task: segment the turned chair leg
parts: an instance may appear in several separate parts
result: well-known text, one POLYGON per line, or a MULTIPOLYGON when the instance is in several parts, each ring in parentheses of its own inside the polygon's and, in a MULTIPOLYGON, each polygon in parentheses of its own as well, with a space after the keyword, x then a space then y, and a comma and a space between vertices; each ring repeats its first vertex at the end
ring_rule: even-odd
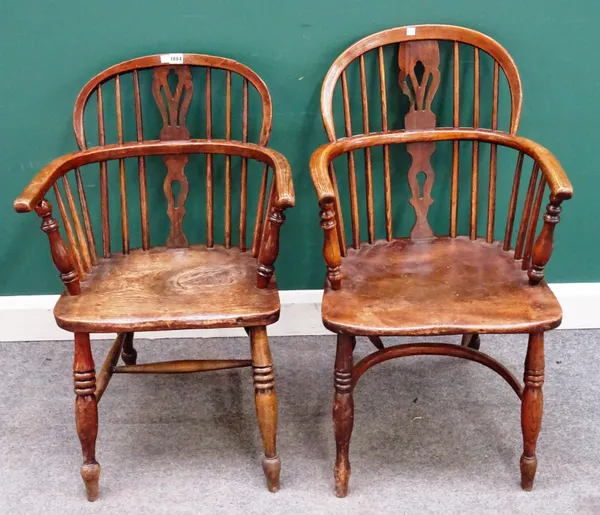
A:
POLYGON ((94 363, 91 350, 89 333, 75 333, 74 382, 74 389, 76 396, 75 408, 77 432, 81 443, 83 458, 83 464, 81 468, 81 473, 86 489, 88 501, 94 501, 98 498, 99 486, 100 466, 95 458, 95 448, 98 429, 98 419, 97 402, 95 394, 96 386, 94 363))
POLYGON ((335 389, 333 409, 333 421, 336 444, 336 460, 334 472, 335 484, 335 492, 338 497, 346 497, 348 490, 348 486, 351 470, 349 458, 349 447, 353 425, 354 411, 352 375, 353 367, 353 350, 355 338, 349 335, 337 334, 337 349, 335 361, 334 382, 335 389))
POLYGON ((252 366, 253 370, 253 378, 255 393, 255 404, 259 428, 261 433, 264 449, 264 456, 262 462, 263 470, 266 478, 268 490, 273 493, 279 491, 281 461, 277 454, 276 447, 277 423, 277 403, 274 385, 274 373, 271 354, 268 343, 267 332, 264 326, 250 328, 252 366))
POLYGON ((121 356, 126 365, 135 365, 137 360, 137 352, 133 345, 134 332, 125 333, 125 337, 123 346, 121 356))
POLYGON ((525 384, 522 398, 521 419, 523 438, 523 453, 520 460, 521 478, 521 485, 524 490, 528 491, 532 490, 537 467, 536 446, 541 426, 543 407, 543 395, 542 388, 544 380, 544 333, 530 333, 527 353, 525 361, 524 384, 525 384))
POLYGON ((480 350, 480 338, 479 334, 475 333, 473 334, 463 334, 461 342, 461 346, 471 348, 475 350, 480 350))

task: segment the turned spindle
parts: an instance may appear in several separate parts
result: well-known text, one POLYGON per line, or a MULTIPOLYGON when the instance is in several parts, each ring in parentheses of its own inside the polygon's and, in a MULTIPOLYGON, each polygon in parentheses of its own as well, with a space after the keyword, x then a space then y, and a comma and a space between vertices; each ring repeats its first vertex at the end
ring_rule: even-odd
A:
POLYGON ((285 216, 282 210, 273 204, 268 215, 265 225, 261 246, 258 257, 257 284, 258 288, 267 288, 272 277, 275 269, 273 265, 277 257, 279 249, 279 237, 281 226, 285 220, 285 216))
POLYGON ((339 240, 336 233, 336 220, 335 211, 333 206, 333 202, 322 202, 320 214, 321 220, 321 227, 324 231, 324 241, 323 252, 327 267, 327 277, 333 290, 339 290, 341 286, 342 275, 341 270, 341 257, 339 245, 339 240))
POLYGON ((529 282, 533 285, 538 284, 544 277, 544 270, 551 256, 553 248, 553 241, 555 226, 560 220, 560 211, 561 213, 560 201, 551 199, 551 202, 547 205, 544 217, 544 224, 535 244, 531 259, 531 265, 528 271, 529 282))
POLYGON ((47 234, 49 241, 52 258, 55 266, 59 272, 62 281, 71 295, 77 295, 81 293, 79 279, 75 266, 74 256, 70 249, 67 247, 59 232, 59 222, 52 217, 52 206, 45 198, 36 206, 35 211, 42 220, 41 229, 47 234))

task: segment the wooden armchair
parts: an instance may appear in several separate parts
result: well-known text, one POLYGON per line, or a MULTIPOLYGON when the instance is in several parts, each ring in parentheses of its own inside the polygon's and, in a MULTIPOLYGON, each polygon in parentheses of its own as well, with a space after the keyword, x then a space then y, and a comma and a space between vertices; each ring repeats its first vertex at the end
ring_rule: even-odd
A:
POLYGON ((263 468, 270 492, 279 489, 280 461, 276 451, 277 411, 272 360, 265 327, 277 321, 280 307, 278 292, 273 274, 284 210, 295 203, 290 167, 283 156, 266 147, 271 130, 271 98, 263 81, 248 68, 230 59, 192 54, 141 57, 109 68, 90 81, 78 97, 74 113, 74 129, 81 150, 58 158, 39 172, 13 205, 17 212, 37 211, 49 240, 52 257, 66 288, 53 311, 59 327, 75 333, 74 376, 77 430, 81 443, 84 461, 81 472, 90 502, 97 498, 100 469, 95 453, 98 419, 97 406, 114 373, 189 373, 252 366, 258 422, 264 444, 263 468), (138 364, 132 338, 135 331, 244 327, 251 340, 251 360, 192 360, 138 364), (89 333, 119 333, 96 377, 89 333), (95 93, 98 146, 87 150, 84 120, 91 116, 84 108, 95 93), (191 139, 187 115, 190 110, 202 113, 202 139, 191 139), (158 122, 159 141, 144 141, 143 117, 158 122), (249 239, 247 229, 251 191, 258 192, 254 229, 249 239), (237 83, 241 90, 241 123, 232 122, 232 101, 237 83), (201 224, 184 215, 200 203, 206 204, 204 236, 201 224), (64 241, 47 195, 53 189, 68 244, 64 241), (109 112, 115 113, 116 144, 108 144, 109 112), (193 67, 199 68, 203 95, 194 95, 193 67), (224 101, 217 103, 212 94, 217 85, 224 86, 224 101), (221 222, 216 210, 223 209, 222 239, 214 226, 221 222), (252 125, 248 114, 261 114, 262 122, 252 125), (215 195, 222 186, 224 203, 215 202, 215 195), (232 230, 233 212, 239 213, 239 224, 232 230), (258 134, 257 143, 248 142, 254 128, 258 134), (239 184, 238 202, 233 195, 233 184, 239 184), (126 118, 128 106, 134 114, 131 124, 126 118), (241 141, 232 141, 232 129, 239 134, 241 141), (136 186, 138 196, 130 194, 132 182, 136 186), (151 184, 163 185, 164 196, 151 184), (252 110, 251 99, 259 100, 257 109, 252 110), (120 354, 126 365, 117 366, 120 354), (218 106, 224 116, 217 121, 218 106), (221 138, 216 133, 218 128, 225 130, 221 138), (137 141, 127 142, 128 132, 137 141), (133 100, 126 104, 126 90, 133 100), (192 238, 206 244, 190 244, 192 238), (214 77, 225 79, 219 85, 214 77))
POLYGON ((337 334, 333 418, 336 441, 335 487, 337 496, 346 496, 350 473, 349 448, 354 416, 353 391, 360 377, 372 366, 396 357, 420 355, 453 356, 481 363, 504 377, 520 399, 524 448, 521 460, 522 488, 532 489, 537 463, 535 451, 542 418, 542 386, 544 378, 544 332, 560 325, 562 310, 543 278, 552 250, 554 229, 559 220, 561 202, 572 197, 572 186, 556 158, 539 144, 516 135, 522 104, 521 82, 513 60, 499 44, 479 32, 452 26, 429 25, 390 29, 362 39, 344 51, 332 65, 322 86, 321 106, 325 129, 331 142, 314 151, 310 169, 321 209, 327 279, 322 308, 323 325, 337 334), (528 333, 529 341, 525 361, 524 388, 504 366, 478 349, 480 333, 528 333), (381 336, 418 336, 463 334, 463 344, 413 343, 384 348, 381 336), (352 358, 357 336, 368 336, 378 349, 355 364, 352 358), (390 121, 400 118, 389 108, 405 95, 404 125, 395 129, 390 121), (343 111, 344 138, 337 138, 334 108, 338 104, 343 111), (502 119, 498 104, 503 91, 508 92, 509 116, 502 119), (358 116, 351 104, 351 76, 357 80, 353 90, 359 92, 358 116), (333 166, 337 158, 348 171, 348 180, 343 182, 333 166), (406 191, 413 214, 397 202, 403 187, 406 191), (435 106, 451 127, 437 129, 435 106), (353 134, 352 120, 362 116, 362 134, 353 134), (550 193, 541 227, 540 215, 544 193, 550 193), (435 94, 443 83, 451 93, 445 98, 435 94), (351 240, 347 242, 344 221, 350 216, 351 240), (507 120, 508 132, 497 131, 501 119, 507 120), (399 80, 385 81, 389 67, 399 80), (412 225, 408 237, 397 237, 402 230, 412 225), (367 80, 367 70, 375 70, 375 81, 367 80), (525 160, 532 160, 531 173, 526 173, 525 160), (504 178, 513 169, 512 186, 504 178), (487 98, 482 87, 486 78, 489 86, 487 98), (358 200, 361 185, 364 189, 364 203, 358 200), (356 171, 364 168, 364 180, 356 171), (439 181, 434 185, 434 167, 439 181), (440 208, 434 212, 434 197, 440 208), (482 129, 484 119, 491 125, 482 129), (392 52, 392 63, 385 57, 392 52))

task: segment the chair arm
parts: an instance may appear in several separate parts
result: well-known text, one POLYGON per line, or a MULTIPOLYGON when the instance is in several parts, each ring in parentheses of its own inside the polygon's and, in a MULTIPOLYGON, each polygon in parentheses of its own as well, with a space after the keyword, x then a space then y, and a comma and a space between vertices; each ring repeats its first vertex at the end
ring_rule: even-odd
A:
POLYGON ((527 138, 502 132, 483 129, 441 128, 424 131, 393 131, 348 137, 321 146, 313 154, 310 162, 311 174, 316 191, 320 201, 328 199, 332 200, 335 196, 327 171, 330 162, 336 157, 347 152, 375 146, 421 142, 430 142, 454 140, 478 141, 506 146, 526 153, 538 163, 547 180, 553 198, 564 200, 571 199, 573 192, 573 188, 565 172, 557 159, 551 152, 541 145, 527 138))
POLYGON ((276 179, 276 193, 274 201, 276 205, 282 209, 293 206, 295 201, 294 192, 290 168, 286 159, 279 153, 269 148, 249 143, 221 140, 185 140, 165 142, 155 141, 108 145, 75 152, 57 158, 39 172, 14 202, 14 209, 18 212, 30 212, 41 202, 47 192, 60 177, 71 170, 85 165, 108 160, 141 157, 156 155, 168 155, 202 153, 232 155, 255 159, 268 165, 273 168, 276 179))
POLYGON ((348 137, 322 145, 313 154, 310 161, 311 175, 321 208, 322 226, 325 231, 324 255, 328 268, 328 277, 333 289, 338 289, 341 285, 340 265, 341 261, 339 245, 334 213, 334 206, 338 200, 328 172, 331 162, 340 155, 348 152, 375 146, 455 140, 477 141, 510 147, 528 155, 538 163, 551 192, 543 229, 533 249, 532 264, 529 272, 530 282, 537 283, 543 278, 543 269, 550 258, 554 225, 558 222, 561 202, 572 197, 573 187, 558 160, 551 152, 538 143, 526 138, 502 132, 482 129, 441 128, 422 131, 393 131, 348 137))
POLYGON ((294 205, 295 199, 291 170, 288 162, 281 154, 269 148, 253 144, 222 140, 183 140, 166 142, 154 141, 109 145, 74 152, 55 159, 38 173, 14 202, 14 209, 20 213, 29 212, 35 209, 44 220, 42 228, 49 236, 54 262, 70 292, 74 294, 79 293, 79 281, 72 254, 60 236, 58 229, 58 222, 52 216, 51 205, 43 198, 58 179, 71 170, 89 164, 109 160, 161 155, 191 154, 196 153, 233 155, 257 160, 273 168, 275 186, 268 204, 269 212, 258 261, 263 264, 263 278, 259 267, 258 287, 266 287, 273 272, 273 263, 277 256, 279 245, 279 228, 284 219, 282 211, 294 205))

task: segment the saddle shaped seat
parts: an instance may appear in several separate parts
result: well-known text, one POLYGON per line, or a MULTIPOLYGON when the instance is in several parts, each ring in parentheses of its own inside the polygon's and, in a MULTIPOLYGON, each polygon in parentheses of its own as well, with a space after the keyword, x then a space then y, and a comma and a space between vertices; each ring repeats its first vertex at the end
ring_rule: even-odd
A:
POLYGON ((280 306, 276 283, 272 279, 267 288, 257 288, 256 283, 256 260, 250 252, 241 252, 236 248, 227 249, 222 246, 207 247, 203 245, 194 245, 187 249, 169 249, 154 247, 145 252, 138 248, 127 255, 115 255, 109 259, 103 259, 81 285, 81 294, 74 296, 64 292, 55 307, 54 312, 57 323, 63 329, 74 332, 86 330, 94 332, 128 332, 157 330, 231 327, 236 325, 243 327, 271 324, 278 320, 280 306))
POLYGON ((327 286, 323 300, 322 315, 325 326, 334 332, 358 335, 422 335, 478 333, 518 333, 534 331, 546 331, 557 327, 563 318, 559 303, 545 282, 531 287, 527 274, 511 252, 503 251, 501 242, 487 243, 483 239, 471 240, 467 237, 441 237, 432 240, 420 241, 405 239, 362 244, 359 250, 350 249, 341 266, 343 287, 336 291, 327 286))

